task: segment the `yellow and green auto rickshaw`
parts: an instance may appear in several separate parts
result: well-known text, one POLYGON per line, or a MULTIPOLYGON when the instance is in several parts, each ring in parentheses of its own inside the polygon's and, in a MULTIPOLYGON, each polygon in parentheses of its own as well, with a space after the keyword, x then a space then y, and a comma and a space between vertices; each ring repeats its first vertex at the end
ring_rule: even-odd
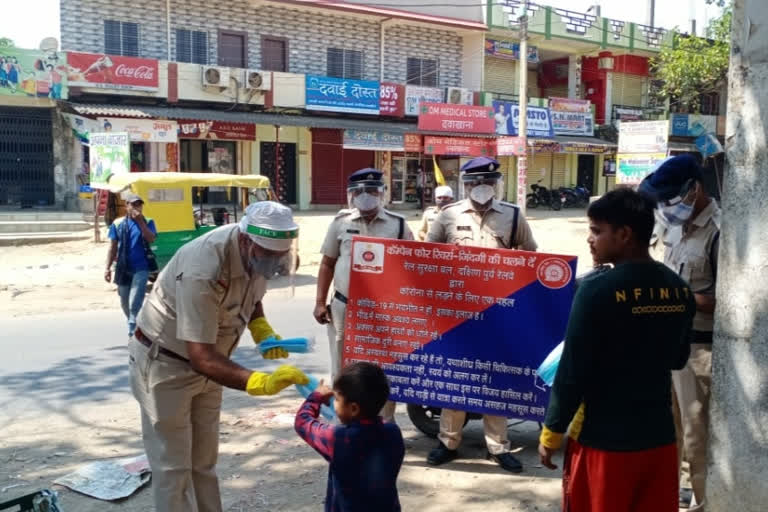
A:
POLYGON ((157 230, 157 239, 150 245, 161 269, 182 245, 221 225, 238 221, 243 208, 253 202, 274 199, 268 178, 260 175, 236 175, 212 173, 142 172, 113 175, 109 180, 106 189, 115 194, 129 191, 143 198, 145 217, 154 219, 157 230))

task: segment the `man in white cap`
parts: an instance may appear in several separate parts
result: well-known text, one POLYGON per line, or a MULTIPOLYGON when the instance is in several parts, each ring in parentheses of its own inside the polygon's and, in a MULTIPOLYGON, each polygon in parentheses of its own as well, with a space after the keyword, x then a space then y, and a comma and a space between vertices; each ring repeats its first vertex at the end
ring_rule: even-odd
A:
POLYGON ((450 186, 438 186, 435 190, 435 195, 436 205, 428 207, 424 212, 422 219, 422 224, 417 234, 418 241, 425 241, 430 228, 432 224, 437 217, 440 211, 446 206, 453 202, 453 192, 450 186))
MULTIPOLYGON (((273 395, 292 384, 307 384, 308 378, 292 366, 281 366, 272 374, 251 371, 229 359, 247 325, 257 344, 276 335, 265 319, 261 302, 266 290, 266 280, 273 277, 291 251, 299 233, 290 209, 278 203, 265 201, 251 204, 241 222, 220 227, 183 246, 162 271, 138 318, 136 331, 129 345, 129 364, 132 391, 141 408, 143 440, 151 469, 155 509, 164 512, 220 512, 222 508, 215 466, 218 454, 218 429, 223 386, 246 391, 252 395, 273 395)), ((263 355, 269 359, 289 356, 283 349, 272 349, 263 355)))

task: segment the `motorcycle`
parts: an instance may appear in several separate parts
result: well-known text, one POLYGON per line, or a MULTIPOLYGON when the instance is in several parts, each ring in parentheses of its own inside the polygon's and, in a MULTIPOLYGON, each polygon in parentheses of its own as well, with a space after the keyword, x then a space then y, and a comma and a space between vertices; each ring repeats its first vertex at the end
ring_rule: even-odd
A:
POLYGON ((589 205, 591 195, 589 191, 586 187, 582 186, 576 186, 572 188, 577 195, 579 202, 579 207, 585 207, 589 205))
POLYGON ((531 185, 532 193, 527 194, 526 199, 526 207, 529 208, 534 209, 541 205, 544 206, 548 206, 554 210, 560 210, 562 206, 562 201, 560 195, 554 192, 550 192, 546 187, 538 184, 543 180, 540 180, 536 183, 531 185))

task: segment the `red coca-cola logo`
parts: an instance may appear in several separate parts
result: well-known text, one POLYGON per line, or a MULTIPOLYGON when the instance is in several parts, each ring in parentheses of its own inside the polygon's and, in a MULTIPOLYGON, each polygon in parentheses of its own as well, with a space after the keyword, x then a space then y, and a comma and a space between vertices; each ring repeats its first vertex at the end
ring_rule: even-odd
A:
POLYGON ((149 66, 143 66, 131 67, 124 64, 119 64, 116 68, 115 72, 116 76, 121 77, 133 78, 140 80, 154 80, 154 68, 149 66))

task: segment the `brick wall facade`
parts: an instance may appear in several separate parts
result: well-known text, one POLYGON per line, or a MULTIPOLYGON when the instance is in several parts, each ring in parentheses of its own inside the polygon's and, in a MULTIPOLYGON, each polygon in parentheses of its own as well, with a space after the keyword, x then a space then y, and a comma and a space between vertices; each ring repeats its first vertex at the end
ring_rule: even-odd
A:
MULTIPOLYGON (((327 70, 326 53, 328 47, 363 50, 364 79, 378 80, 380 72, 379 48, 380 24, 374 18, 338 13, 328 10, 306 10, 263 4, 256 7, 246 0, 171 0, 171 60, 175 60, 175 28, 207 31, 209 64, 217 64, 218 30, 244 31, 248 36, 248 66, 257 69, 261 67, 261 35, 281 37, 288 39, 289 72, 325 75, 327 70)), ((157 0, 60 0, 62 49, 99 53, 104 52, 104 19, 140 23, 140 53, 142 57, 167 59, 165 3, 157 0)), ((461 86, 462 38, 451 31, 398 24, 385 28, 385 80, 405 82, 407 57, 436 58, 440 64, 439 86, 461 86)))

